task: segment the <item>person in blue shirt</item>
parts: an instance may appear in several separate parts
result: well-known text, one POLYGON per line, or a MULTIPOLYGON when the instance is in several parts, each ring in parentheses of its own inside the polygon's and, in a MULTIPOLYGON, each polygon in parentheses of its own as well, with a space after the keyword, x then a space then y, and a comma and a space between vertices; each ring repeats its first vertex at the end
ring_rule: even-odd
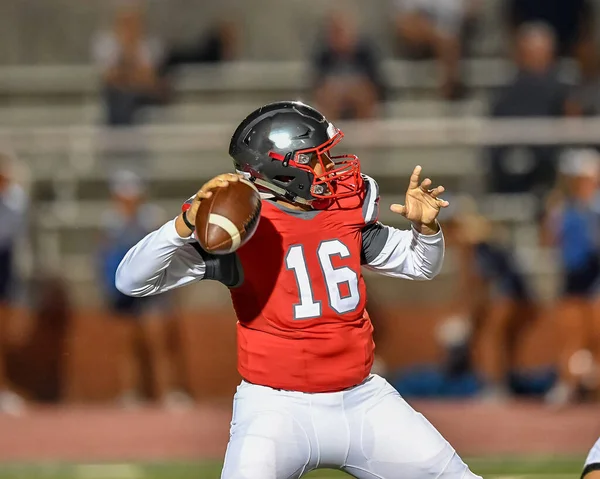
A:
POLYGON ((600 336, 600 326, 596 304, 600 283, 600 197, 598 193, 598 182, 600 171, 600 157, 597 151, 590 149, 565 150, 561 158, 559 170, 561 175, 559 187, 554 195, 546 217, 546 229, 552 245, 556 247, 560 262, 562 284, 560 305, 557 311, 561 349, 559 363, 560 381, 549 394, 547 399, 552 403, 564 404, 577 399, 586 379, 592 372, 593 361, 576 361, 597 353, 600 336), (583 363, 583 370, 575 364, 583 363))
POLYGON ((116 288, 115 277, 118 266, 129 249, 164 221, 162 211, 156 206, 146 202, 144 196, 144 184, 140 177, 131 171, 120 170, 116 173, 110 183, 112 206, 105 211, 101 219, 102 233, 98 254, 98 265, 102 288, 109 309, 117 319, 122 320, 123 341, 120 349, 121 355, 119 360, 120 402, 125 406, 134 406, 140 401, 137 380, 139 367, 137 354, 140 349, 148 351, 150 357, 153 394, 167 406, 189 402, 188 396, 173 389, 171 373, 179 368, 174 367, 175 360, 168 346, 168 328, 174 325, 168 320, 173 314, 169 296, 145 298, 134 298, 123 294, 116 288))

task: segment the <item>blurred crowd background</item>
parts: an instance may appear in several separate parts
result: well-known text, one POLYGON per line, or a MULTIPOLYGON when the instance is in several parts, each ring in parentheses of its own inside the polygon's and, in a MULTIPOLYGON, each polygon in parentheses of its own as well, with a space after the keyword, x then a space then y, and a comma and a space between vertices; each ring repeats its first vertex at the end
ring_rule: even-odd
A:
POLYGON ((417 284, 367 275, 378 353, 377 368, 407 397, 467 398, 501 402, 522 395, 553 406, 600 399, 600 121, 600 48, 597 35, 599 0, 293 0, 211 1, 205 0, 89 1, 1 0, 0 13, 0 412, 25 415, 30 404, 97 401, 132 408, 149 401, 167 408, 193 407, 196 401, 229 395, 236 381, 233 319, 225 287, 204 283, 164 296, 142 300, 122 296, 113 285, 116 268, 126 251, 150 231, 178 214, 182 203, 209 177, 232 169, 227 156, 228 138, 244 115, 266 102, 294 98, 316 105, 347 134, 341 148, 360 155, 363 170, 379 182, 382 196, 381 221, 403 228, 409 227, 386 209, 405 192, 409 172, 419 163, 433 180, 446 186, 451 205, 440 218, 449 248, 444 272, 434 282, 417 284))

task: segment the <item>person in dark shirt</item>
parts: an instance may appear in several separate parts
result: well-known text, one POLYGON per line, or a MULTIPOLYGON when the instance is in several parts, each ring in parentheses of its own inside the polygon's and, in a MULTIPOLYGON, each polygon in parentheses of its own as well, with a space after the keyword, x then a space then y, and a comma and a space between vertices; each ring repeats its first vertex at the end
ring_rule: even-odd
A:
POLYGON ((492 106, 492 117, 555 117, 564 115, 564 106, 567 90, 566 85, 559 80, 554 57, 556 38, 551 28, 542 23, 523 25, 519 30, 517 36, 517 45, 515 57, 517 69, 516 75, 501 91, 492 106))
POLYGON ((376 115, 378 103, 383 98, 383 86, 380 76, 376 49, 367 38, 360 38, 354 19, 345 12, 334 12, 328 17, 325 39, 313 59, 313 67, 315 75, 313 93, 320 110, 331 120, 352 118, 359 119, 371 118, 376 115))
MULTIPOLYGON (((491 104, 491 118, 525 118, 558 117, 564 115, 568 90, 566 85, 559 79, 554 61, 555 37, 551 29, 546 24, 528 24, 521 27, 519 31, 516 58, 517 71, 514 77, 499 93, 491 104)), ((502 193, 511 193, 534 192, 542 195, 553 186, 555 178, 555 163, 558 150, 554 146, 519 144, 514 144, 489 148, 488 189, 493 192, 502 193)))

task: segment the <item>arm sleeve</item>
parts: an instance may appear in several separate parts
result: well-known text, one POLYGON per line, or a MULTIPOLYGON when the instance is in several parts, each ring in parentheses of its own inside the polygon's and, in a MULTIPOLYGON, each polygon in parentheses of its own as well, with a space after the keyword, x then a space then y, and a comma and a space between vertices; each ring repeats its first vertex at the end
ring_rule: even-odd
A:
POLYGON ((205 261, 199 253, 192 237, 188 238, 183 238, 178 235, 175 226, 175 220, 171 220, 155 231, 149 234, 128 251, 118 267, 115 280, 117 289, 126 295, 139 297, 157 294, 201 280, 205 277, 206 267, 205 261))
POLYGON ((415 280, 431 280, 440 272, 443 262, 444 254, 444 238, 441 229, 437 234, 428 236, 420 234, 413 228, 409 230, 400 230, 377 222, 366 226, 362 232, 362 264, 368 269, 387 276, 415 280))
POLYGON ((600 470, 600 440, 599 438, 590 451, 586 459, 583 472, 581 478, 583 479, 589 472, 600 470))

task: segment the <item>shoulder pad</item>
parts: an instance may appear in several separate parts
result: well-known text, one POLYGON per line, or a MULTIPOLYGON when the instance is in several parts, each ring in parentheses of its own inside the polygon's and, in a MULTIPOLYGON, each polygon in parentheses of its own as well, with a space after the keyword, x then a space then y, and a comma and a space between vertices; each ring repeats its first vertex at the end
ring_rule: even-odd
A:
POLYGON ((365 224, 366 225, 376 222, 379 216, 379 202, 380 198, 379 193, 379 187, 376 181, 372 178, 366 175, 362 174, 362 178, 364 182, 364 199, 362 207, 362 213, 365 224))

